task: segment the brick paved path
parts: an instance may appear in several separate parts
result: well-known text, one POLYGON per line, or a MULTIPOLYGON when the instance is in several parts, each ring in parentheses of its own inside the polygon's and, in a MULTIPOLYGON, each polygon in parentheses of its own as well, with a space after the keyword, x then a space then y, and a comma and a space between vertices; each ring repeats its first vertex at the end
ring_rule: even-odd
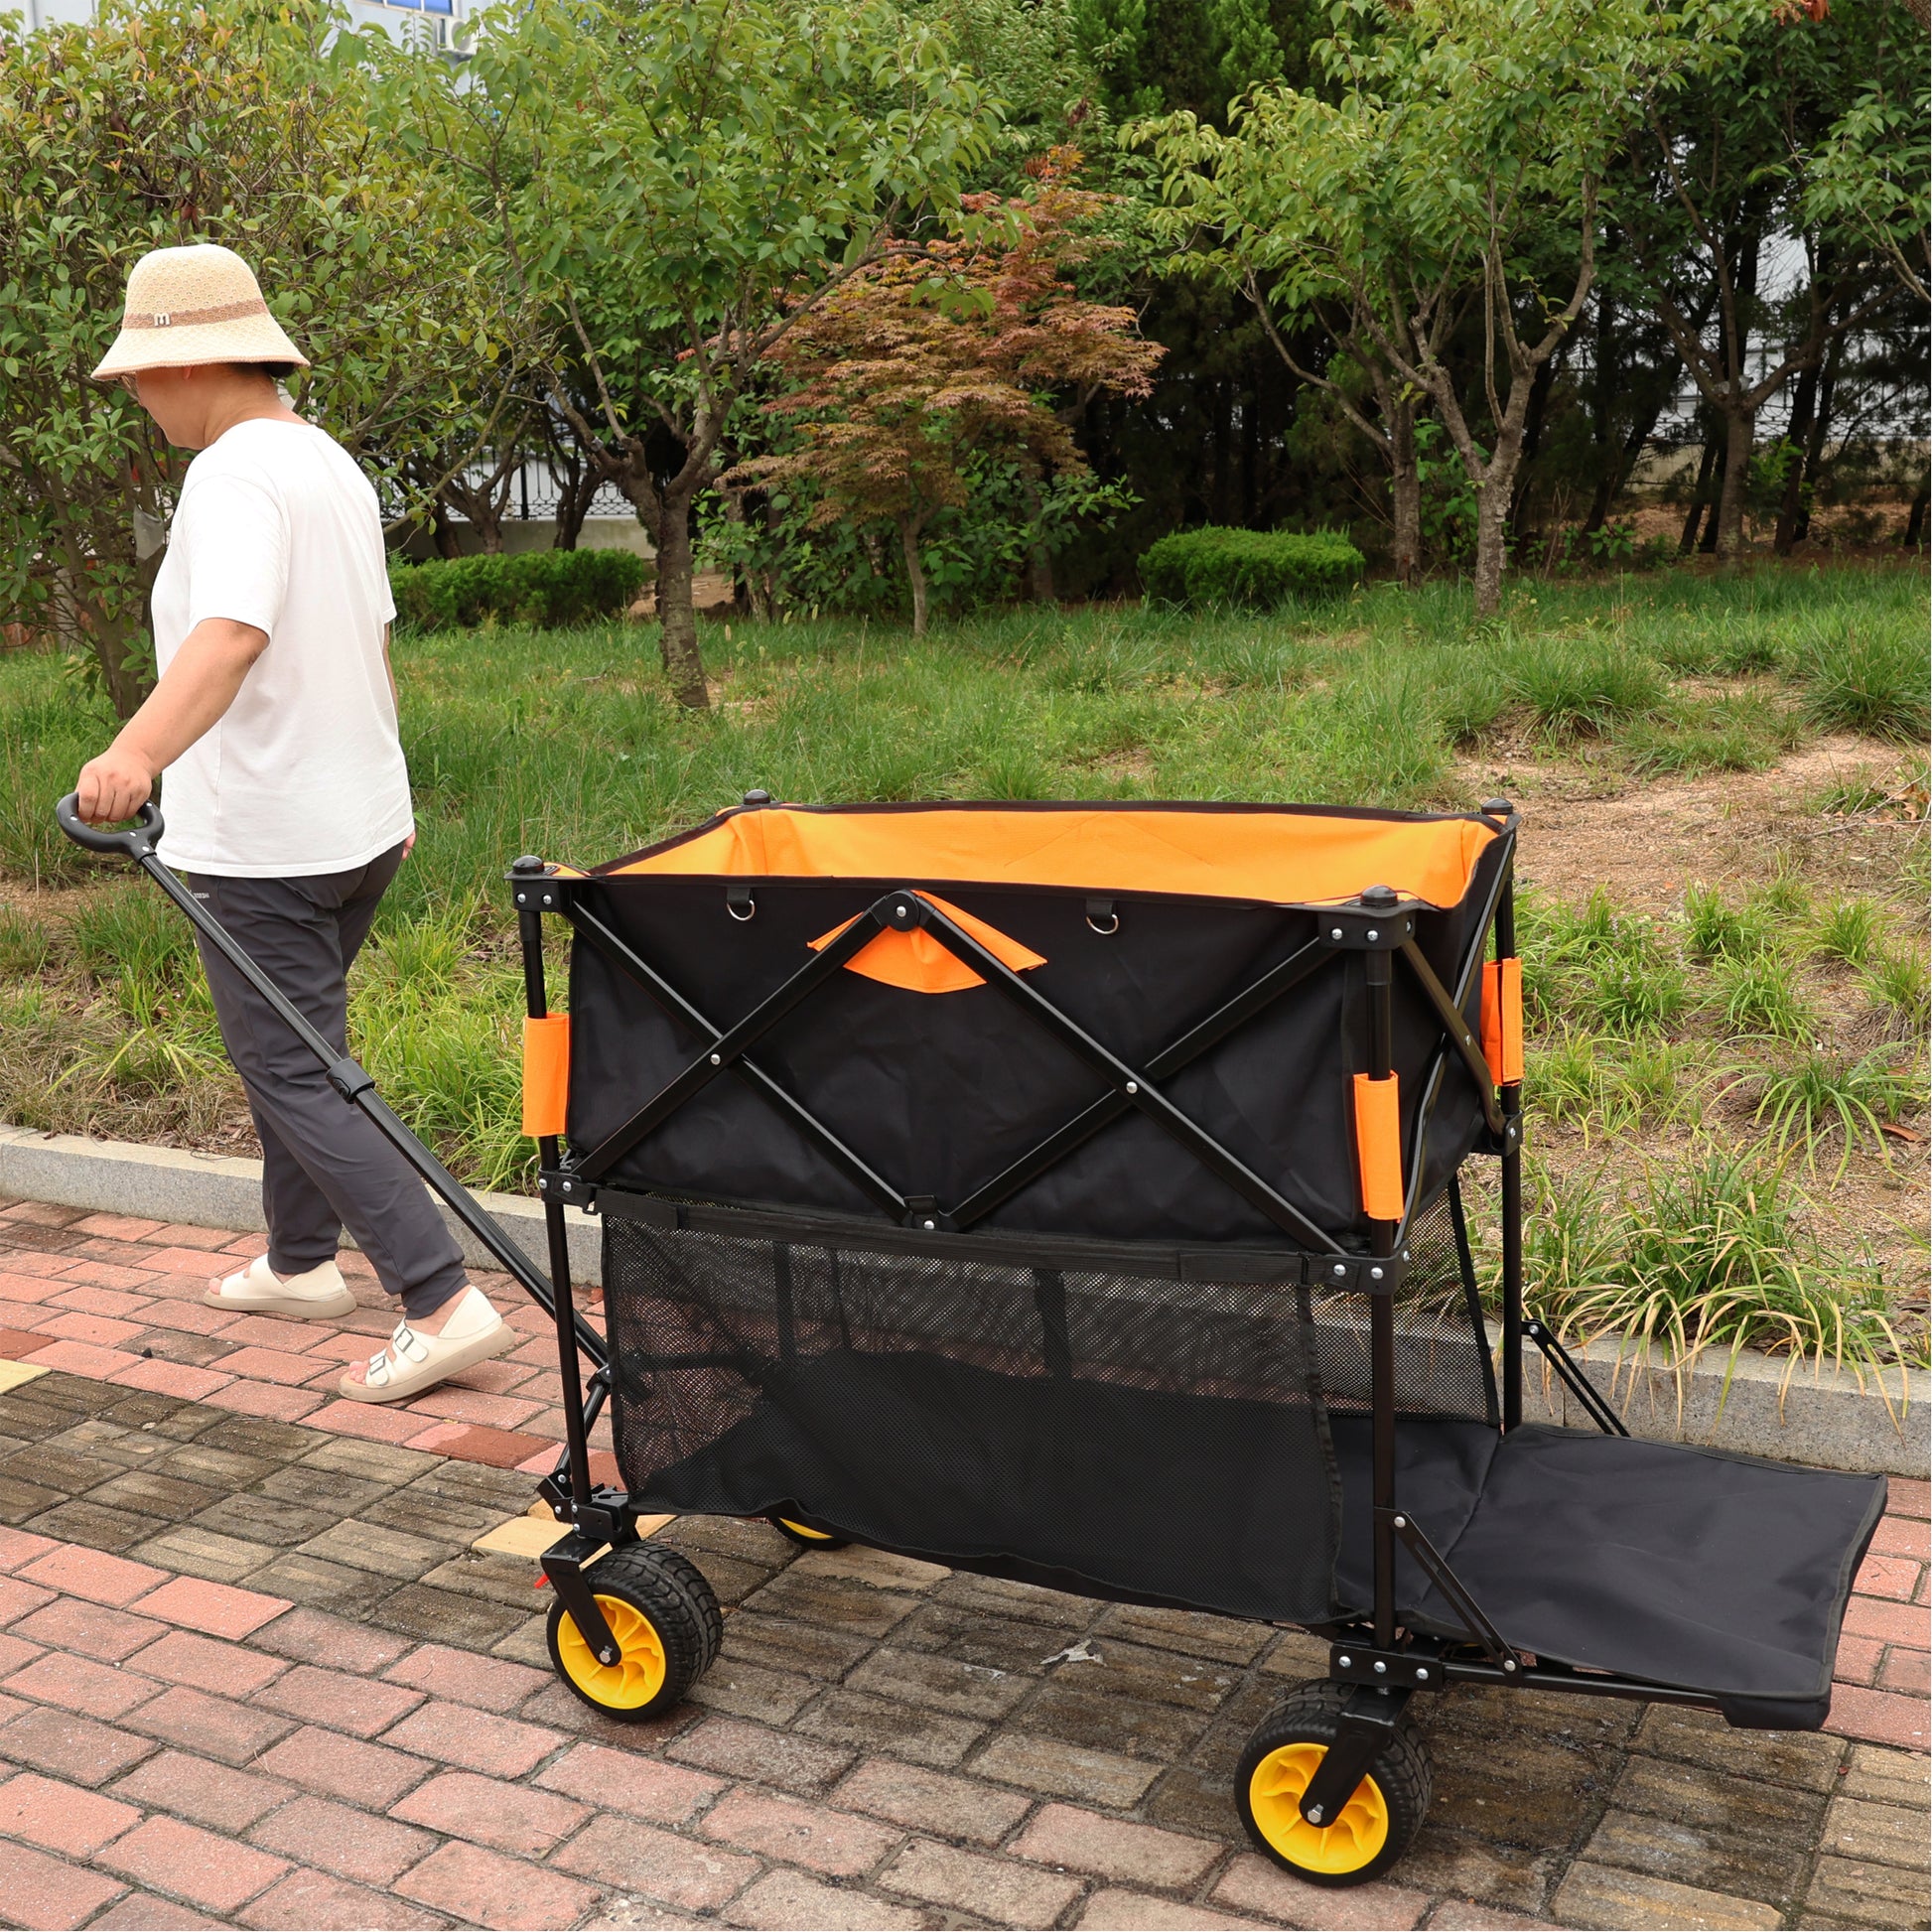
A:
POLYGON ((1320 1669, 1323 1646, 1265 1626, 1101 1605, 859 1551, 802 1555, 763 1526, 686 1518, 658 1532, 699 1561, 730 1607, 724 1653, 686 1711, 657 1726, 617 1726, 575 1703, 545 1668, 533 1565, 469 1547, 529 1500, 528 1477, 495 1465, 548 1431, 541 1354, 478 1396, 524 1404, 519 1413, 371 1412, 424 1448, 341 1434, 344 1409, 285 1364, 341 1360, 320 1327, 273 1339, 191 1326, 214 1234, 153 1228, 139 1241, 50 1209, 0 1209, 1 1353, 50 1369, 0 1398, 0 1920, 26 1926, 1916 1926, 1926 1924, 1926 1493, 1899 1482, 1849 1623, 1832 1735, 1731 1732, 1707 1715, 1584 1700, 1458 1693, 1425 1710, 1438 1776, 1432 1823, 1392 1881, 1340 1894, 1300 1887, 1243 1850, 1226 1790, 1245 1735, 1285 1685, 1320 1669), (175 1366, 224 1379, 189 1393, 140 1386, 175 1366), (307 1403, 299 1423, 252 1411, 262 1392, 307 1403), (191 1363, 145 1347, 184 1334, 207 1345, 191 1363), (1083 1637, 1097 1662, 1056 1661, 1083 1637))

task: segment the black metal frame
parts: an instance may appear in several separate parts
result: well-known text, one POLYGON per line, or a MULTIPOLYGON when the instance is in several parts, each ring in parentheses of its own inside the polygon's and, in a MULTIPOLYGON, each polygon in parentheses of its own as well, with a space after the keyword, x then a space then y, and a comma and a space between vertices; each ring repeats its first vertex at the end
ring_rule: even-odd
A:
MULTIPOLYGON (((1413 940, 1416 902, 1378 886, 1344 907, 1322 907, 1317 936, 1136 1068, 1121 1060, 909 886, 884 895, 751 1014, 720 1028, 584 904, 575 881, 530 855, 510 867, 529 1017, 547 1017, 542 915, 555 913, 705 1042, 698 1055, 612 1136, 572 1161, 552 1136, 538 1141, 549 1280, 379 1098, 366 1071, 332 1047, 156 856, 162 816, 144 805, 134 831, 105 832, 84 824, 70 795, 56 808, 61 828, 79 845, 137 863, 316 1056, 346 1103, 357 1106, 498 1263, 554 1318, 567 1438, 558 1465, 537 1487, 570 1533, 541 1559, 545 1575, 600 1660, 616 1663, 620 1651, 587 1581, 586 1568, 605 1548, 635 1539, 634 1513, 625 1494, 593 1481, 588 1437, 612 1387, 607 1343, 575 1311, 565 1206, 595 1210, 603 1174, 670 1113, 728 1069, 780 1111, 906 1234, 964 1232, 1130 1108, 1143 1113, 1305 1247, 1281 1258, 1284 1276, 1369 1296, 1372 1410, 1373 1608, 1363 1623, 1331 1627, 1330 1679, 1353 1687, 1334 1745, 1300 1803, 1311 1823, 1333 1816, 1386 1745, 1411 1694, 1456 1683, 1503 1684, 1708 1707, 1713 1700, 1679 1689, 1525 1659, 1512 1651, 1395 1496, 1395 1291, 1402 1281, 1430 1120, 1452 1062, 1475 1082, 1501 1177, 1502 1273, 1500 1425, 1505 1433, 1521 1425, 1522 1342, 1527 1333, 1602 1431, 1624 1435, 1623 1424, 1543 1324, 1523 1317, 1520 1084, 1497 1086, 1462 1014, 1494 932, 1496 958, 1514 956, 1513 853, 1518 820, 1506 799, 1484 803, 1506 849, 1452 988, 1445 988, 1413 940), (919 927, 1107 1081, 1111 1089, 951 1209, 903 1195, 757 1064, 751 1052, 771 1029, 883 931, 919 927), (1185 1115, 1159 1085, 1340 953, 1362 956, 1370 1075, 1391 1072, 1394 960, 1400 955, 1443 1025, 1443 1038, 1425 1080, 1405 1191, 1405 1220, 1372 1222, 1368 1257, 1352 1254, 1185 1115), (1467 1637, 1449 1640, 1398 1627, 1394 1587, 1398 1541, 1456 1611, 1467 1637), (579 1355, 595 1370, 586 1386, 579 1355)), ((1051 1272, 1041 1277, 1041 1321, 1051 1330, 1051 1272)))

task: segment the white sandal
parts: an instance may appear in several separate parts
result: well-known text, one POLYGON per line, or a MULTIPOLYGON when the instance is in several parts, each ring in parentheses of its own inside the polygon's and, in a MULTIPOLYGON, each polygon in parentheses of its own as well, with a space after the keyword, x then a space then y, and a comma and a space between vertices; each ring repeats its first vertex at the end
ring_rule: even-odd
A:
POLYGON ((337 1318, 353 1311, 358 1305, 333 1260, 287 1280, 277 1280, 265 1255, 253 1259, 243 1271, 212 1283, 204 1298, 207 1305, 242 1313, 269 1314, 311 1319, 337 1318))
POLYGON ((470 1286, 438 1335, 425 1334, 411 1326, 406 1318, 399 1322, 386 1346, 368 1360, 363 1382, 344 1376, 339 1392, 347 1399, 377 1404, 398 1402, 430 1389, 466 1369, 515 1347, 518 1336, 478 1290, 470 1286))

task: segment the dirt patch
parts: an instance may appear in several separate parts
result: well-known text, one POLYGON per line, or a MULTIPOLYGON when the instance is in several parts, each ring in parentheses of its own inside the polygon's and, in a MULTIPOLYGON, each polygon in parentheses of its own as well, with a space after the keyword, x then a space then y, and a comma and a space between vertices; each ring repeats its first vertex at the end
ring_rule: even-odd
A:
POLYGON ((1661 917, 1677 911, 1687 885, 1760 886, 1780 862, 1822 893, 1853 892, 1898 900, 1896 873, 1912 839, 1925 837, 1925 827, 1900 811, 1835 815, 1820 811, 1816 800, 1828 787, 1869 778, 1893 790, 1905 782, 1908 762, 1895 745, 1849 735, 1823 737, 1760 772, 1719 772, 1691 778, 1643 781, 1600 766, 1467 759, 1457 765, 1468 797, 1509 796, 1523 813, 1520 872, 1527 883, 1579 903, 1601 885, 1620 905, 1661 917))

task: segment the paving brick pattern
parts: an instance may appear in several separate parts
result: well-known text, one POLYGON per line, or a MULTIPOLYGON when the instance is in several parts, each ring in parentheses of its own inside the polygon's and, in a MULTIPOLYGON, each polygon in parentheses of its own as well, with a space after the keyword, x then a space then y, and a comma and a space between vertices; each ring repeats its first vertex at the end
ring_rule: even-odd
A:
MULTIPOLYGON (((486 1461, 332 1431, 325 1402, 298 1423, 90 1371, 48 1373, 0 1397, 0 1921, 36 1927, 739 1926, 1907 1927, 1927 1924, 1926 1486, 1898 1482, 1850 1618, 1831 1731, 1807 1735, 1731 1731, 1707 1714, 1540 1696, 1459 1692, 1426 1709, 1438 1800, 1418 1848, 1387 1881, 1339 1894, 1303 1886, 1245 1850, 1228 1797, 1229 1771, 1250 1729, 1286 1687, 1320 1670, 1325 1647, 1295 1631, 1082 1600, 858 1550, 802 1554, 762 1525, 685 1518, 658 1532, 704 1568, 729 1607, 724 1653, 687 1708, 662 1724, 622 1727, 577 1704, 549 1674, 531 1563, 473 1552, 472 1539, 528 1503, 528 1476, 486 1461), (1054 1662, 1080 1637, 1097 1662, 1054 1662)), ((202 1230, 147 1229, 148 1245, 207 1258, 202 1230)), ((17 1280, 46 1285, 73 1248, 55 1246, 17 1280)))
MULTIPOLYGON (((561 1392, 549 1319, 504 1276, 480 1273, 475 1278, 525 1338, 516 1349, 395 1409, 343 1401, 337 1391, 346 1365, 371 1355, 395 1324, 396 1312, 361 1255, 345 1251, 340 1264, 358 1300, 356 1311, 333 1325, 225 1312, 203 1302, 211 1278, 236 1271, 264 1248, 263 1238, 19 1201, 0 1203, 0 1356, 235 1411, 504 1467, 548 1469, 563 1436, 561 1392)), ((597 1440, 608 1454, 608 1429, 597 1440)))

